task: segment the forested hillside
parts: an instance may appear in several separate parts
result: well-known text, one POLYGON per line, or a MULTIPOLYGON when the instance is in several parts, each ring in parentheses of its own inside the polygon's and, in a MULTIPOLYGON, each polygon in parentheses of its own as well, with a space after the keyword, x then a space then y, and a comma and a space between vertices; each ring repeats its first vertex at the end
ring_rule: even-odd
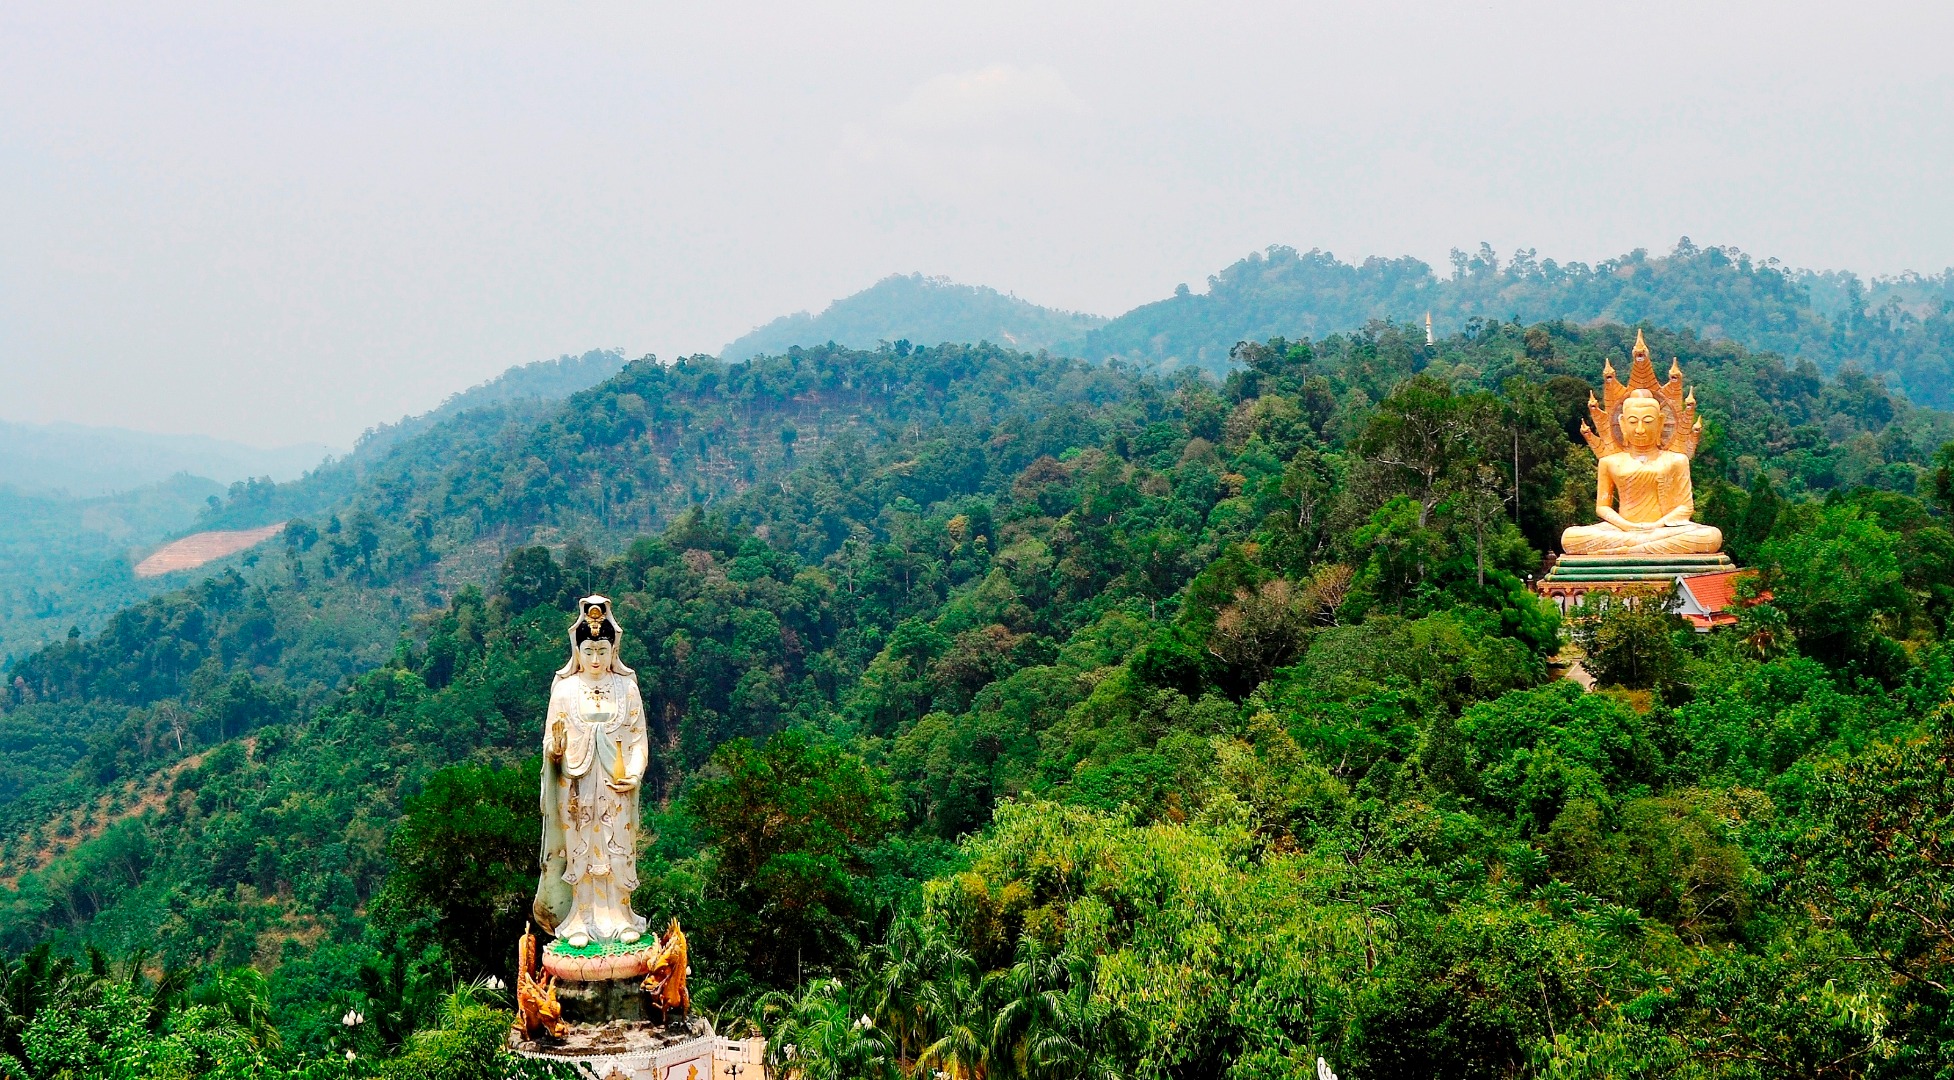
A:
POLYGON ((1086 336, 1084 355, 1198 367, 1223 377, 1230 350, 1237 341, 1352 331, 1373 319, 1419 320, 1429 311, 1443 334, 1484 320, 1646 323, 1695 331, 1706 339, 1727 338, 1754 349, 1812 361, 1829 374, 1848 364, 1882 377, 1920 405, 1954 407, 1954 269, 1930 279, 1911 275, 1865 283, 1851 273, 1799 271, 1728 248, 1696 246, 1685 237, 1667 257, 1637 250, 1596 264, 1560 263, 1527 248, 1503 260, 1484 244, 1475 255, 1454 251, 1450 276, 1440 277, 1420 260, 1369 258, 1353 266, 1325 252, 1276 247, 1249 256, 1210 278, 1204 294, 1182 289, 1171 298, 1136 308, 1086 336))
POLYGON ((67 770, 85 745, 95 775, 114 774, 118 758, 146 754, 164 725, 171 747, 306 712, 349 676, 384 662, 403 623, 466 585, 490 582, 506 551, 535 539, 580 540, 598 552, 619 550, 635 535, 655 531, 680 510, 740 492, 833 443, 873 445, 920 423, 956 423, 982 430, 1000 408, 1018 413, 1088 392, 1111 375, 1073 362, 1036 362, 996 350, 954 348, 868 354, 824 349, 733 367, 702 357, 667 366, 643 359, 601 386, 557 405, 530 400, 464 411, 408 439, 289 484, 243 483, 206 522, 219 527, 291 519, 277 546, 194 586, 124 610, 95 639, 74 638, 15 663, 4 695, 19 736, 0 750, 0 794, 25 821, 41 820, 74 782, 67 770))
POLYGON ((803 1076, 1311 1076, 1320 1055, 1344 1076, 1920 1076, 1950 1069, 1946 755, 1954 748, 1949 416, 1911 406, 1874 380, 1652 327, 1651 347, 1685 365, 1710 430, 1696 462, 1698 508, 1771 593, 1733 629, 1697 636, 1657 602, 1562 617, 1525 588, 1560 529, 1591 514, 1593 459, 1572 436, 1604 356, 1625 357, 1632 328, 1485 321, 1428 346, 1410 325, 1241 345, 1226 383, 981 347, 813 349, 743 363, 642 361, 558 406, 469 409, 402 440, 334 484, 244 486, 222 514, 296 513, 276 556, 149 602, 14 665, 0 710, 5 949, 105 950, 95 968, 29 952, 6 968, 0 1042, 22 1075, 277 1075, 505 1076, 493 975, 505 980, 535 880, 535 744, 571 601, 590 590, 614 597, 655 732, 639 910, 686 921, 696 995, 727 1030, 756 1023, 803 1076), (1592 694, 1559 677, 1568 635, 1604 684, 1592 694))
MULTIPOLYGON (((532 419, 553 410, 557 401, 613 376, 626 362, 621 352, 596 351, 510 368, 499 377, 454 395, 434 411, 369 430, 351 454, 331 460, 321 446, 307 459, 290 452, 259 452, 214 441, 155 437, 103 438, 93 429, 0 429, 0 474, 11 468, 58 478, 66 468, 73 478, 113 487, 128 481, 130 489, 81 499, 37 488, 13 489, 0 482, 0 671, 31 651, 75 631, 92 635, 115 613, 140 599, 185 586, 185 574, 138 580, 131 571, 136 562, 166 540, 209 528, 256 528, 315 511, 335 509, 356 490, 366 469, 402 441, 466 412, 497 406, 532 419), (211 467, 202 475, 183 473, 155 483, 134 484, 162 467, 184 462, 211 467)), ((251 551, 199 569, 201 573, 254 566, 263 554, 251 551)), ((394 628, 390 620, 380 633, 390 641, 394 628)), ((437 437, 430 447, 448 445, 437 437)))

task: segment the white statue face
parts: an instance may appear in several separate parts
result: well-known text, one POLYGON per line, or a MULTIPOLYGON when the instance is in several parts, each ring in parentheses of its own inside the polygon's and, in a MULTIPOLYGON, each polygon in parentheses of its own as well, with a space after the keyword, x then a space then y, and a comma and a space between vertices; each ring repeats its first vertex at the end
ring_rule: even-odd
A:
POLYGON ((1626 443, 1631 449, 1644 452, 1655 448, 1660 442, 1663 426, 1663 415, 1659 404, 1651 398, 1631 398, 1623 404, 1619 417, 1620 426, 1626 443))
POLYGON ((613 648, 610 642, 599 639, 590 639, 580 644, 577 651, 580 671, 585 675, 593 678, 608 674, 610 670, 613 648))

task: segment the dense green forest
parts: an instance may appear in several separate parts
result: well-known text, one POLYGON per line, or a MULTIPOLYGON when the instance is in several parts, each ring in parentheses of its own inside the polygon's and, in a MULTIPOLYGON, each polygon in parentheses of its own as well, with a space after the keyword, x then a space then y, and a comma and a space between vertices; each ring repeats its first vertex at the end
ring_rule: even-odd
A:
POLYGON ((573 598, 595 590, 614 598, 655 731, 639 911, 686 922, 699 1001, 727 1031, 757 1025, 803 1077, 1310 1076, 1320 1055, 1344 1077, 1954 1076, 1948 835, 1954 585, 1954 417, 1910 404, 1875 378, 1650 326, 1651 347, 1685 365, 1709 428, 1696 461, 1697 506, 1770 593, 1734 629, 1695 635, 1659 601, 1562 616, 1525 587, 1563 527, 1591 516, 1593 460, 1574 434, 1604 356, 1626 357, 1631 327, 1486 321, 1430 344, 1405 324, 1239 345, 1227 380, 979 347, 812 348, 740 363, 642 361, 560 404, 490 403, 403 434, 352 471, 289 485, 243 484, 211 520, 293 517, 277 548, 13 663, 0 699, 0 1063, 18 1076, 507 1076, 500 997, 535 880, 539 722, 573 598), (1560 675, 1571 640, 1603 685, 1589 693, 1560 675))

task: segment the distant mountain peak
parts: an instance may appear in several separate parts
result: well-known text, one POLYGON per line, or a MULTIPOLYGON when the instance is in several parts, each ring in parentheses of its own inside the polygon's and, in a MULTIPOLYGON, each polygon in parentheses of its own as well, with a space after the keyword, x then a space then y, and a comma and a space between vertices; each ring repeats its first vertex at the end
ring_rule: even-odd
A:
POLYGON ((727 345, 720 354, 728 361, 781 353, 795 346, 809 347, 830 342, 854 348, 871 348, 881 341, 908 340, 919 344, 991 342, 1026 351, 1076 352, 1088 332, 1108 322, 1104 317, 1041 306, 986 286, 960 284, 943 275, 890 274, 864 290, 833 302, 818 315, 801 312, 777 318, 727 345))
POLYGON ((579 355, 565 354, 557 358, 512 366, 498 376, 449 395, 441 405, 432 410, 368 429, 356 444, 355 453, 376 454, 397 443, 401 439, 468 410, 514 401, 557 401, 601 383, 621 371, 628 361, 622 349, 594 349, 579 355))

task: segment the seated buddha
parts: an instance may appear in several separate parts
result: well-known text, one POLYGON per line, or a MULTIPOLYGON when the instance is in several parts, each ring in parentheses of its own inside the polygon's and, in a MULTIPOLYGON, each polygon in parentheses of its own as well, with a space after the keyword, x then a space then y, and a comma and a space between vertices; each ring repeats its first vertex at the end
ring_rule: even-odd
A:
POLYGON ((1635 375, 1626 391, 1615 382, 1612 365, 1606 371, 1608 397, 1620 406, 1613 425, 1591 398, 1591 411, 1604 428, 1599 436, 1584 425, 1584 433, 1597 454, 1596 524, 1568 527, 1562 538, 1562 550, 1569 555, 1655 555, 1712 554, 1721 550, 1721 530, 1692 521, 1694 510, 1690 458, 1683 450, 1693 449, 1702 428, 1693 421, 1694 397, 1682 404, 1680 371, 1673 366, 1668 386, 1657 383, 1638 332, 1635 375), (1675 416, 1669 447, 1665 447, 1665 422, 1673 408, 1675 416), (1615 443, 1609 428, 1618 425, 1623 446, 1615 443))

